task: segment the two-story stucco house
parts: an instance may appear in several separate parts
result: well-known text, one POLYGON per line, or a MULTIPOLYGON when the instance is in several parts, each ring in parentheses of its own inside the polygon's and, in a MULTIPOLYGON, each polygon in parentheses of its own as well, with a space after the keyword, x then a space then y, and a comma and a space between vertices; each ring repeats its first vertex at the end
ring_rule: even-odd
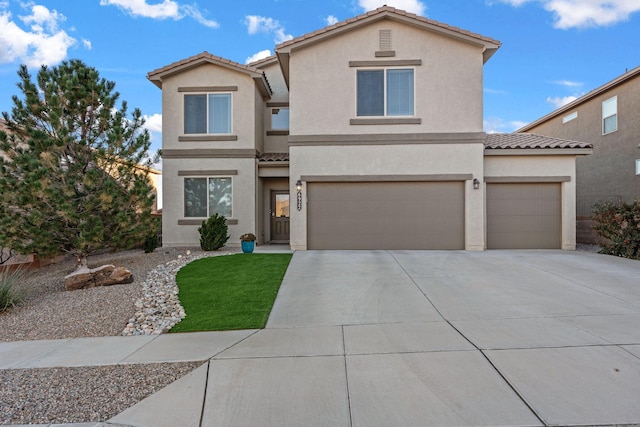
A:
POLYGON ((275 56, 245 66, 205 52, 148 73, 148 78, 163 91, 163 245, 197 245, 201 220, 216 212, 227 216, 232 244, 243 233, 254 232, 260 243, 289 242, 293 249, 400 249, 575 248, 575 157, 590 153, 590 145, 529 134, 488 135, 483 132, 483 65, 501 46, 496 40, 385 6, 376 10, 279 44, 275 56))

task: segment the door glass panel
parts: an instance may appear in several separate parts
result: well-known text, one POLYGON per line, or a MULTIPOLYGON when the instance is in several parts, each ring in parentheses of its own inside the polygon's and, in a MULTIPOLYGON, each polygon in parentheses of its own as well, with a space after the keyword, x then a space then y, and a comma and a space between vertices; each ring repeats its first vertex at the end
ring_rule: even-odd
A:
POLYGON ((282 217, 289 218, 290 214, 289 205, 289 194, 275 194, 275 213, 276 217, 282 217))

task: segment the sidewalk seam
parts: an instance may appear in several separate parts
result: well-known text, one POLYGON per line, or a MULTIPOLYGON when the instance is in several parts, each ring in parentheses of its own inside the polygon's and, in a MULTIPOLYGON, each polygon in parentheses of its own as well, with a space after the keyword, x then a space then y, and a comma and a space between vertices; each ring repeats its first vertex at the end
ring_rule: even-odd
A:
POLYGON ((204 414, 205 410, 207 394, 209 380, 210 360, 208 360, 207 363, 207 370, 205 378, 205 384, 202 403, 201 411, 200 416, 199 427, 202 427, 204 418, 204 414))

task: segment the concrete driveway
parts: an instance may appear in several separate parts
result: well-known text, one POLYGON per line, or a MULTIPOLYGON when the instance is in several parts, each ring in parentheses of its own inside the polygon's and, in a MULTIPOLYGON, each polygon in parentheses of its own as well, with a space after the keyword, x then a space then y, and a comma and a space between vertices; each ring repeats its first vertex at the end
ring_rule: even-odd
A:
MULTIPOLYGON (((207 365, 162 391, 168 399, 191 387, 205 393, 202 401, 193 398, 193 426, 444 426, 483 425, 498 426, 640 424, 640 262, 589 253, 553 251, 422 252, 418 251, 296 251, 278 296, 266 330, 252 332, 212 358, 207 365)), ((158 399, 156 406, 140 406, 138 412, 148 414, 166 407, 166 400, 158 399)), ((128 413, 111 421, 134 426, 128 413)))

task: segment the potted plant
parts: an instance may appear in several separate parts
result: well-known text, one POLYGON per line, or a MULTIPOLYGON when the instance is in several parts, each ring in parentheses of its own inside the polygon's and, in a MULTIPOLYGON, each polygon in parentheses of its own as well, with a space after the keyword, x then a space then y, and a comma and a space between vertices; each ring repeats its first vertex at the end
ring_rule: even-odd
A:
POLYGON ((251 233, 247 233, 240 236, 241 244, 243 253, 251 253, 254 251, 256 236, 251 233))

